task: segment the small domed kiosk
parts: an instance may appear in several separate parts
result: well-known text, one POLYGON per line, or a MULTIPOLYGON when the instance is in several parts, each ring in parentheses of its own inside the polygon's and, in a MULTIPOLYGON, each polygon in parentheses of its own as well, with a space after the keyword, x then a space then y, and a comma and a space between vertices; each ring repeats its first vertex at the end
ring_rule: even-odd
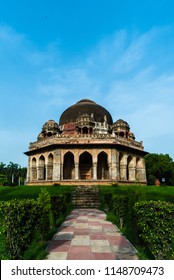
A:
POLYGON ((122 184, 146 184, 146 174, 144 158, 146 154, 142 142, 135 141, 135 136, 130 130, 129 124, 121 118, 114 122, 111 115, 108 110, 95 102, 88 99, 83 99, 69 107, 62 113, 58 122, 51 120, 47 121, 43 126, 41 131, 38 136, 36 142, 30 143, 29 150, 25 153, 28 157, 27 185, 73 184, 85 184, 89 185, 96 184, 111 184, 115 183, 122 184))

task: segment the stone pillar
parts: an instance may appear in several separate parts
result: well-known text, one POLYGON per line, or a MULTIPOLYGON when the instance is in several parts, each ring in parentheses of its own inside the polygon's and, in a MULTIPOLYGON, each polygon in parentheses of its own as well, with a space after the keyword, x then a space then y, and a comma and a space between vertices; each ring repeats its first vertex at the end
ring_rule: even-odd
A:
POLYGON ((120 163, 120 180, 127 180, 127 165, 124 163, 120 163))
POLYGON ((147 182, 146 176, 146 172, 145 168, 140 168, 139 166, 136 170, 136 177, 137 181, 142 182, 147 182))
POLYGON ((95 163, 97 162, 93 163, 93 179, 96 180, 97 180, 97 163, 95 163))
POLYGON ((63 163, 60 163, 60 180, 63 180, 63 163))
POLYGON ((109 179, 112 179, 112 172, 111 167, 111 163, 109 163, 108 166, 108 175, 109 179))
POLYGON ((37 179, 40 180, 44 180, 44 166, 38 166, 37 171, 37 179))
POLYGON ((53 181, 60 181, 60 150, 56 150, 54 154, 53 169, 53 181))
POLYGON ((116 150, 111 150, 111 179, 113 180, 117 180, 118 178, 117 162, 117 155, 116 150))
POLYGON ((46 167, 46 180, 52 180, 53 178, 53 165, 48 163, 46 167))
POLYGON ((31 175, 30 162, 30 156, 28 159, 27 175, 26 178, 27 182, 30 182, 31 178, 30 180, 31 175))
POLYGON ((75 163, 75 180, 78 180, 79 178, 79 164, 77 163, 75 163))
POLYGON ((135 181, 136 180, 135 175, 135 170, 136 170, 134 166, 132 165, 130 165, 129 168, 129 178, 127 178, 131 181, 135 181))
POLYGON ((30 172, 30 177, 31 175, 30 179, 31 181, 36 180, 37 180, 37 168, 35 167, 31 167, 30 172))
POLYGON ((138 167, 136 169, 136 179, 139 183, 141 181, 142 173, 142 168, 138 167))

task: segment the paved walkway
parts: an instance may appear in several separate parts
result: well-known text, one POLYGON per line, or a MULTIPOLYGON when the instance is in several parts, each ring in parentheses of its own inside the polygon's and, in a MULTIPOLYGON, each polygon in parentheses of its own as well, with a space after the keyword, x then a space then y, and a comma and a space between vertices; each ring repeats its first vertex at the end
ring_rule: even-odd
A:
POLYGON ((50 242, 47 249, 49 253, 47 257, 48 260, 115 260, 121 260, 125 259, 127 260, 134 259, 132 260, 138 259, 136 250, 130 243, 122 234, 117 227, 110 222, 106 220, 106 215, 104 212, 97 209, 74 209, 71 213, 62 224, 58 231, 50 242))

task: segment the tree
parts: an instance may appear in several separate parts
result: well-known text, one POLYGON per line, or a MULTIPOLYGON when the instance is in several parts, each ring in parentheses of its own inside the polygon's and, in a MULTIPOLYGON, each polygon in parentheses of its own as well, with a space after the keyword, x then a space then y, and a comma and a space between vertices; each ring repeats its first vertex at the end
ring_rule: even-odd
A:
POLYGON ((27 170, 27 168, 23 167, 22 168, 19 164, 11 162, 7 165, 2 162, 0 162, 0 185, 13 185, 24 184, 26 176, 27 170))
POLYGON ((172 158, 167 154, 157 154, 153 153, 145 156, 146 168, 148 183, 149 184, 151 184, 152 180, 152 176, 160 180, 161 184, 162 182, 162 178, 165 178, 165 183, 168 185, 174 185, 174 163, 172 158))

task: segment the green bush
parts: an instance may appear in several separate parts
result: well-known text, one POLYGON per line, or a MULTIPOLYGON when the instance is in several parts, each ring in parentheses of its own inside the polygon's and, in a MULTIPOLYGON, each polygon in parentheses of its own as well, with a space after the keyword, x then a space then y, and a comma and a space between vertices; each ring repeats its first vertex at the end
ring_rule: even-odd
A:
POLYGON ((155 259, 172 259, 172 240, 174 236, 174 204, 168 202, 156 201, 143 201, 135 204, 134 208, 137 219, 137 224, 140 232, 140 236, 147 245, 153 255, 155 259))
POLYGON ((114 214, 118 215, 120 218, 124 218, 125 217, 128 210, 128 203, 129 199, 128 196, 122 195, 113 195, 113 210, 114 214))
MULTIPOLYGON (((37 200, 30 199, 24 199, 20 200, 15 199, 0 203, 0 225, 2 229, 0 236, 0 244, 3 250, 0 255, 4 258, 15 259, 22 259, 25 255, 26 250, 30 250, 29 246, 35 242, 43 244, 49 239, 51 232, 55 232, 56 220, 62 221, 62 217, 64 217, 70 209, 71 203, 71 195, 69 192, 51 197, 46 188, 42 188, 37 200)), ((30 253, 30 256, 33 252, 33 248, 30 253)))
POLYGON ((11 259, 21 259, 25 250, 29 246, 32 239, 35 227, 39 218, 38 213, 38 206, 36 201, 32 200, 13 200, 6 202, 2 202, 0 206, 0 210, 2 214, 3 220, 3 224, 2 226, 5 237, 7 252, 11 259))
POLYGON ((41 192, 37 200, 39 214, 38 212, 39 217, 39 220, 37 225, 38 235, 40 235, 40 238, 42 241, 47 239, 48 231, 49 233, 51 222, 50 224, 51 218, 50 214, 51 206, 51 199, 50 195, 46 189, 45 188, 41 189, 41 192))
POLYGON ((59 217, 65 215, 69 209, 71 205, 71 195, 68 193, 63 195, 63 194, 51 196, 51 212, 52 216, 53 226, 54 227, 56 226, 56 222, 59 217))

